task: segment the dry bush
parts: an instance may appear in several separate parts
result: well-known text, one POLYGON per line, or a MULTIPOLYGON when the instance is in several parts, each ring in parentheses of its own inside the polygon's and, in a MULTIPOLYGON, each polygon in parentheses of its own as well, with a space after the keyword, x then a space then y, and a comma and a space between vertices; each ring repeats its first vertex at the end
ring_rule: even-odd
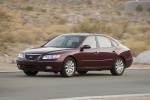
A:
POLYGON ((85 22, 82 22, 78 24, 73 27, 72 26, 72 31, 75 32, 88 33, 92 33, 94 31, 93 28, 93 23, 92 23, 88 21, 83 21, 85 22))
POLYGON ((19 30, 17 31, 16 31, 12 33, 4 33, 0 34, 1 36, 2 41, 4 42, 13 43, 18 43, 16 42, 23 43, 32 44, 36 42, 35 35, 34 33, 29 33, 31 32, 23 30, 19 30))
POLYGON ((14 40, 13 34, 12 36, 12 33, 5 32, 1 32, 0 35, 2 44, 4 42, 8 42, 12 43, 16 42, 14 40))
POLYGON ((117 21, 119 22, 114 23, 112 27, 111 26, 112 30, 111 28, 112 33, 111 31, 113 37, 117 38, 118 39, 122 39, 124 37, 124 33, 128 32, 127 31, 127 29, 129 25, 129 23, 121 21, 117 21))
POLYGON ((59 20, 58 24, 62 25, 67 23, 67 19, 65 18, 63 18, 59 20))
POLYGON ((46 29, 46 32, 49 33, 66 33, 70 32, 70 27, 66 25, 52 25, 46 29))
POLYGON ((19 29, 21 30, 17 30, 10 33, 5 33, 7 32, 0 33, 1 40, 2 44, 3 42, 12 43, 23 43, 30 44, 34 44, 39 41, 43 40, 43 36, 42 33, 41 33, 34 31, 19 29))
POLYGON ((128 32, 129 30, 130 34, 135 35, 137 35, 137 33, 144 33, 148 31, 150 31, 150 26, 148 25, 135 25, 131 24, 128 28, 128 32))
POLYGON ((32 6, 28 6, 24 9, 28 11, 33 11, 34 8, 32 6))
POLYGON ((8 16, 6 12, 4 12, 0 11, 0 32, 2 32, 8 30, 9 26, 10 16, 8 16))
POLYGON ((149 46, 150 48, 150 31, 147 31, 145 35, 144 33, 144 40, 149 46))
POLYGON ((110 23, 105 21, 97 20, 89 21, 91 20, 87 20, 85 21, 84 21, 74 26, 72 29, 73 32, 77 32, 88 33, 98 33, 110 35, 118 39, 122 39, 124 34, 122 33, 125 33, 127 31, 128 23, 124 22, 122 22, 110 23))
POLYGON ((147 44, 143 41, 139 41, 133 38, 128 38, 130 39, 126 39, 124 42, 125 45, 130 48, 133 54, 133 56, 136 56, 140 53, 144 51, 148 50, 148 48, 147 44))
POLYGON ((79 23, 72 27, 72 31, 74 32, 89 33, 100 33, 104 34, 105 33, 109 33, 110 31, 110 27, 106 25, 109 24, 105 21, 97 20, 86 20, 84 21, 79 23))
POLYGON ((35 34, 37 33, 31 33, 30 31, 26 30, 27 31, 23 30, 18 30, 14 32, 13 35, 13 36, 15 40, 15 42, 25 43, 30 44, 37 43, 35 42, 39 40, 36 40, 36 35, 35 34))

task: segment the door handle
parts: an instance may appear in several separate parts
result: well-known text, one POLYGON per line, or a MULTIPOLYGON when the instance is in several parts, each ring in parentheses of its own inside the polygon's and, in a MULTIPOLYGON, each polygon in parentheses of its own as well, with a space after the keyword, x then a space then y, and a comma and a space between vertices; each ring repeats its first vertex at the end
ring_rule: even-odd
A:
POLYGON ((116 53, 116 51, 111 52, 114 53, 116 53))
POLYGON ((98 54, 97 50, 95 53, 96 54, 98 54))

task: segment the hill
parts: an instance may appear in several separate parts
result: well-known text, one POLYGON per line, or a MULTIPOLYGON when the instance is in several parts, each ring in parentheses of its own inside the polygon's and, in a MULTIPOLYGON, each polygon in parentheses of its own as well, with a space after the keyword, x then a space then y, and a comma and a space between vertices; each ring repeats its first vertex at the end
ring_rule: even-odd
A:
POLYGON ((150 12, 125 12, 124 5, 127 0, 1 0, 0 3, 0 48, 1 62, 6 60, 2 58, 5 58, 10 60, 17 56, 18 53, 23 49, 32 47, 39 46, 46 41, 59 34, 73 32, 82 32, 97 33, 106 34, 111 36, 119 40, 124 44, 128 46, 133 51, 133 55, 136 56, 140 53, 146 50, 150 49, 150 12))

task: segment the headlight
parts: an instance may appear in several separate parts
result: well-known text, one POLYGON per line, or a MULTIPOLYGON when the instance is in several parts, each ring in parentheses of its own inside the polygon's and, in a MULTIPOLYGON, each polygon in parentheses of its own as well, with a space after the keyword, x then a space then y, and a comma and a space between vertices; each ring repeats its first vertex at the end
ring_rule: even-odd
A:
POLYGON ((56 59, 60 57, 60 55, 46 55, 42 58, 45 59, 56 59))
POLYGON ((24 53, 19 53, 18 57, 20 58, 24 58, 24 53))

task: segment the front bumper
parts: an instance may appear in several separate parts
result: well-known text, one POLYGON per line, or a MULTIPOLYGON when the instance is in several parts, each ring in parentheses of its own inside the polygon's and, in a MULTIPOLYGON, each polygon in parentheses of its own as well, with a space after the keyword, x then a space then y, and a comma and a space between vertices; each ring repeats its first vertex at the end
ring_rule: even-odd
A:
POLYGON ((17 64, 18 68, 22 70, 33 71, 38 71, 53 72, 57 72, 61 71, 63 63, 62 61, 56 61, 58 60, 50 61, 41 61, 37 60, 33 61, 29 60, 17 59, 17 64))
POLYGON ((126 68, 130 67, 132 65, 133 59, 134 58, 129 58, 127 59, 126 60, 126 68))

